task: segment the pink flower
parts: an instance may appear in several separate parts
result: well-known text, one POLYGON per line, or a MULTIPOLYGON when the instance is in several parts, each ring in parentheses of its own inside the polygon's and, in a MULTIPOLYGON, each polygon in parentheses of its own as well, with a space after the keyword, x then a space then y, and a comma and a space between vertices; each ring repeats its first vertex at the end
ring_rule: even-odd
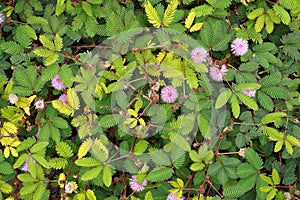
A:
POLYGON ((231 51, 232 51, 234 55, 238 56, 242 56, 242 55, 246 54, 246 53, 248 50, 248 45, 247 41, 244 41, 246 40, 239 38, 237 38, 232 42, 231 47, 231 51))
MULTIPOLYGON (((22 167, 21 170, 24 171, 28 172, 29 171, 28 164, 28 158, 27 156, 25 163, 22 167)), ((36 162, 33 158, 32 159, 35 165, 36 162)), ((31 158, 30 157, 30 159, 31 159, 31 158)))
POLYGON ((72 182, 68 182, 65 186, 65 192, 68 193, 72 193, 74 191, 74 187, 72 182))
POLYGON ((224 76, 225 76, 225 74, 227 71, 226 65, 223 64, 221 67, 221 69, 217 68, 219 67, 214 66, 210 68, 209 74, 212 79, 216 81, 222 81, 224 76))
POLYGON ((145 178, 142 184, 141 182, 141 184, 137 182, 137 176, 132 176, 132 178, 130 180, 129 185, 130 183, 130 188, 134 191, 139 191, 137 192, 144 190, 145 188, 143 187, 147 185, 147 181, 145 178))
POLYGON ((1 11, 0 16, 0 24, 2 24, 5 20, 6 17, 5 16, 1 11))
POLYGON ((176 194, 170 193, 167 198, 167 200, 184 200, 184 197, 183 196, 176 198, 176 194))
POLYGON ((62 94, 59 98, 58 100, 66 104, 69 104, 67 95, 66 94, 62 94))
POLYGON ((254 90, 250 90, 248 91, 242 91, 241 93, 246 95, 250 97, 254 97, 256 93, 256 91, 254 90))
POLYGON ((203 48, 202 47, 198 47, 194 49, 193 49, 191 53, 191 57, 195 63, 200 63, 205 61, 209 55, 207 51, 203 48))
POLYGON ((176 89, 172 86, 168 86, 164 87, 161 91, 161 97, 163 101, 167 103, 171 103, 175 102, 178 97, 178 94, 176 89))
POLYGON ((52 85, 55 89, 60 90, 66 89, 65 88, 65 87, 61 80, 59 75, 56 75, 52 80, 52 85))

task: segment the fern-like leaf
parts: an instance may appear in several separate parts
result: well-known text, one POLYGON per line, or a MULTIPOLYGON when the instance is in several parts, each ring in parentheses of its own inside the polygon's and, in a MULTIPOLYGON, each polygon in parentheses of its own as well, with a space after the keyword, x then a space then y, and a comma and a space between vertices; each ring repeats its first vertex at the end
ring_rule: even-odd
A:
POLYGON ((148 21, 154 26, 158 28, 161 26, 161 21, 160 17, 159 17, 157 12, 149 1, 148 1, 146 5, 145 4, 145 9, 147 17, 148 17, 148 21))
POLYGON ((58 154, 62 157, 67 158, 69 158, 73 156, 73 151, 70 146, 66 143, 65 142, 61 142, 56 145, 56 150, 58 154))
POLYGON ((161 167, 163 168, 158 168, 153 170, 148 174, 147 178, 149 181, 156 182, 161 182, 167 180, 172 176, 173 172, 174 171, 170 168, 166 167, 161 167))
POLYGON ((251 165, 253 167, 257 170, 260 170, 262 168, 263 164, 263 163, 260 157, 254 150, 250 148, 246 148, 245 151, 245 157, 246 159, 251 165))
POLYGON ((178 4, 178 0, 171 0, 164 14, 163 21, 163 25, 165 26, 169 26, 173 21, 176 9, 177 9, 178 4))
POLYGON ((58 169, 65 169, 68 164, 68 161, 64 158, 53 158, 49 161, 49 165, 51 168, 58 169))

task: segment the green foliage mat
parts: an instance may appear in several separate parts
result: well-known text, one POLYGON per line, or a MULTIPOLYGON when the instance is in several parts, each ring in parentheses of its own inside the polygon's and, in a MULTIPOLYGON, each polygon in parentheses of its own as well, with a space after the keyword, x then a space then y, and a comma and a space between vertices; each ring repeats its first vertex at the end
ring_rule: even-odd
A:
POLYGON ((52 1, 40 0, 7 0, 0 3, 0 200, 5 199, 43 200, 47 199, 102 200, 177 200, 190 199, 194 200, 245 199, 269 200, 300 199, 299 169, 300 149, 300 91, 300 0, 117 0, 85 0, 81 1, 63 0, 52 1))

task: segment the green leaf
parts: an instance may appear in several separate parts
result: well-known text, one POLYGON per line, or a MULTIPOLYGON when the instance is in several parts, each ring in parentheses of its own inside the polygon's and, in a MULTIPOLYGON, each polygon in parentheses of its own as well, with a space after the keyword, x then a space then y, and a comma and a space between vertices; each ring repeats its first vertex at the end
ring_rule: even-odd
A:
POLYGON ((81 179, 82 181, 86 181, 91 180, 97 177, 100 173, 101 172, 103 167, 102 166, 98 166, 96 167, 91 169, 87 171, 82 175, 81 179))
POLYGON ((276 169, 273 169, 272 172, 272 179, 274 184, 277 185, 280 183, 280 177, 276 169))
POLYGON ((64 142, 61 142, 56 145, 56 150, 57 152, 61 157, 68 158, 72 157, 74 154, 73 155, 73 150, 71 148, 68 144, 64 142))
POLYGON ((82 2, 82 7, 86 14, 92 17, 93 15, 92 8, 90 4, 86 2, 82 2))
POLYGON ((195 12, 190 12, 188 16, 185 21, 185 26, 188 30, 190 28, 193 23, 193 22, 195 18, 195 12))
POLYGON ((173 172, 174 171, 170 168, 166 167, 161 167, 163 168, 158 168, 153 170, 148 174, 147 179, 152 182, 160 182, 164 181, 168 179, 172 176, 173 172))
POLYGON ((110 186, 112 182, 112 178, 113 174, 112 173, 112 169, 108 166, 104 166, 103 169, 103 175, 102 180, 106 187, 110 187, 110 186))
POLYGON ((282 112, 274 112, 276 113, 271 113, 264 116, 261 121, 264 124, 266 124, 274 122, 279 120, 283 117, 286 117, 287 115, 286 113, 282 112))
POLYGON ((34 153, 45 150, 49 143, 50 142, 39 142, 37 143, 30 148, 30 152, 33 153, 34 153))
POLYGON ((249 164, 247 163, 242 163, 242 164, 238 166, 237 171, 237 175, 241 178, 245 178, 252 175, 257 173, 257 170, 249 164))
POLYGON ((17 176, 19 180, 26 183, 27 182, 35 182, 39 180, 33 177, 28 173, 23 173, 25 174, 20 174, 17 176))
POLYGON ((263 92, 262 91, 258 91, 257 94, 258 100, 260 104, 261 104, 263 108, 270 112, 274 110, 274 104, 271 98, 263 92))
POLYGON ((102 164, 99 161, 91 157, 87 157, 85 158, 81 158, 76 160, 75 163, 77 165, 83 167, 92 167, 99 166, 102 164))
POLYGON ((237 85, 235 89, 237 91, 243 91, 252 90, 256 90, 260 89, 261 85, 257 83, 241 83, 237 85))
POLYGON ((256 110, 258 109, 258 106, 256 102, 252 99, 246 95, 245 94, 237 93, 236 94, 241 101, 248 107, 251 109, 256 110))
POLYGON ((220 184, 224 184, 227 183, 228 179, 228 176, 224 168, 220 168, 222 169, 218 172, 217 177, 220 183, 220 184))
POLYGON ((262 8, 258 8, 254 10, 248 14, 247 13, 247 17, 251 20, 255 19, 256 18, 264 13, 264 9, 262 8))
POLYGON ((26 154, 22 154, 20 155, 19 155, 18 159, 16 161, 13 166, 14 169, 18 168, 27 160, 25 159, 29 156, 26 154))
POLYGON ((233 94, 231 98, 231 105, 233 116, 236 118, 238 118, 240 114, 240 107, 238 101, 238 100, 235 94, 233 94))
POLYGON ((102 0, 88 0, 86 1, 92 4, 101 4, 102 2, 102 0))
POLYGON ((189 155, 192 161, 197 162, 202 162, 202 158, 201 160, 200 157, 198 153, 194 150, 193 150, 189 152, 189 155))
POLYGON ((44 157, 37 154, 33 154, 33 156, 32 157, 40 164, 45 168, 49 168, 49 166, 48 162, 44 157))
POLYGON ((273 182, 271 178, 265 175, 261 174, 260 176, 262 180, 269 184, 270 185, 274 186, 273 185, 273 182))
POLYGON ((263 164, 263 163, 260 157, 254 150, 250 148, 246 148, 245 151, 245 157, 246 159, 250 164, 252 166, 257 170, 260 170, 262 168, 263 164))
POLYGON ((97 199, 93 191, 89 189, 88 189, 86 193, 86 195, 88 199, 89 200, 97 200, 97 199))
POLYGON ((266 198, 266 200, 270 200, 274 198, 276 195, 278 190, 275 188, 273 188, 269 193, 266 198))
POLYGON ((215 106, 216 109, 219 109, 225 105, 228 101, 232 94, 232 91, 228 89, 224 91, 223 91, 217 98, 215 106))
POLYGON ((148 191, 145 196, 144 200, 153 200, 153 197, 151 191, 148 191))
POLYGON ((293 146, 297 146, 300 147, 300 143, 299 139, 295 138, 294 136, 288 135, 287 137, 286 135, 286 140, 292 144, 293 146))
POLYGON ((175 12, 177 8, 178 4, 178 0, 171 0, 164 14, 163 21, 163 25, 165 26, 169 26, 172 22, 174 18, 175 12))
POLYGON ((159 17, 157 12, 154 8, 150 2, 149 0, 145 6, 145 9, 147 17, 148 17, 148 21, 155 27, 159 28, 161 25, 161 21, 160 17, 159 17))
POLYGON ((45 19, 41 17, 31 16, 27 18, 27 22, 30 24, 35 24, 48 25, 48 21, 45 19))

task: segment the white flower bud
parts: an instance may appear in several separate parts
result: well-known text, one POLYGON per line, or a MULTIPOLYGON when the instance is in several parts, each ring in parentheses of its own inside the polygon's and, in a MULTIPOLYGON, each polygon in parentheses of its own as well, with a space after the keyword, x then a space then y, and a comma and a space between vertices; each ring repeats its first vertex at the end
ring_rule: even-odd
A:
POLYGON ((35 105, 36 109, 39 110, 43 110, 44 108, 44 103, 43 99, 39 99, 41 100, 37 100, 34 105, 35 105))
POLYGON ((18 96, 14 94, 10 94, 9 97, 9 102, 12 104, 14 104, 18 102, 18 96))

